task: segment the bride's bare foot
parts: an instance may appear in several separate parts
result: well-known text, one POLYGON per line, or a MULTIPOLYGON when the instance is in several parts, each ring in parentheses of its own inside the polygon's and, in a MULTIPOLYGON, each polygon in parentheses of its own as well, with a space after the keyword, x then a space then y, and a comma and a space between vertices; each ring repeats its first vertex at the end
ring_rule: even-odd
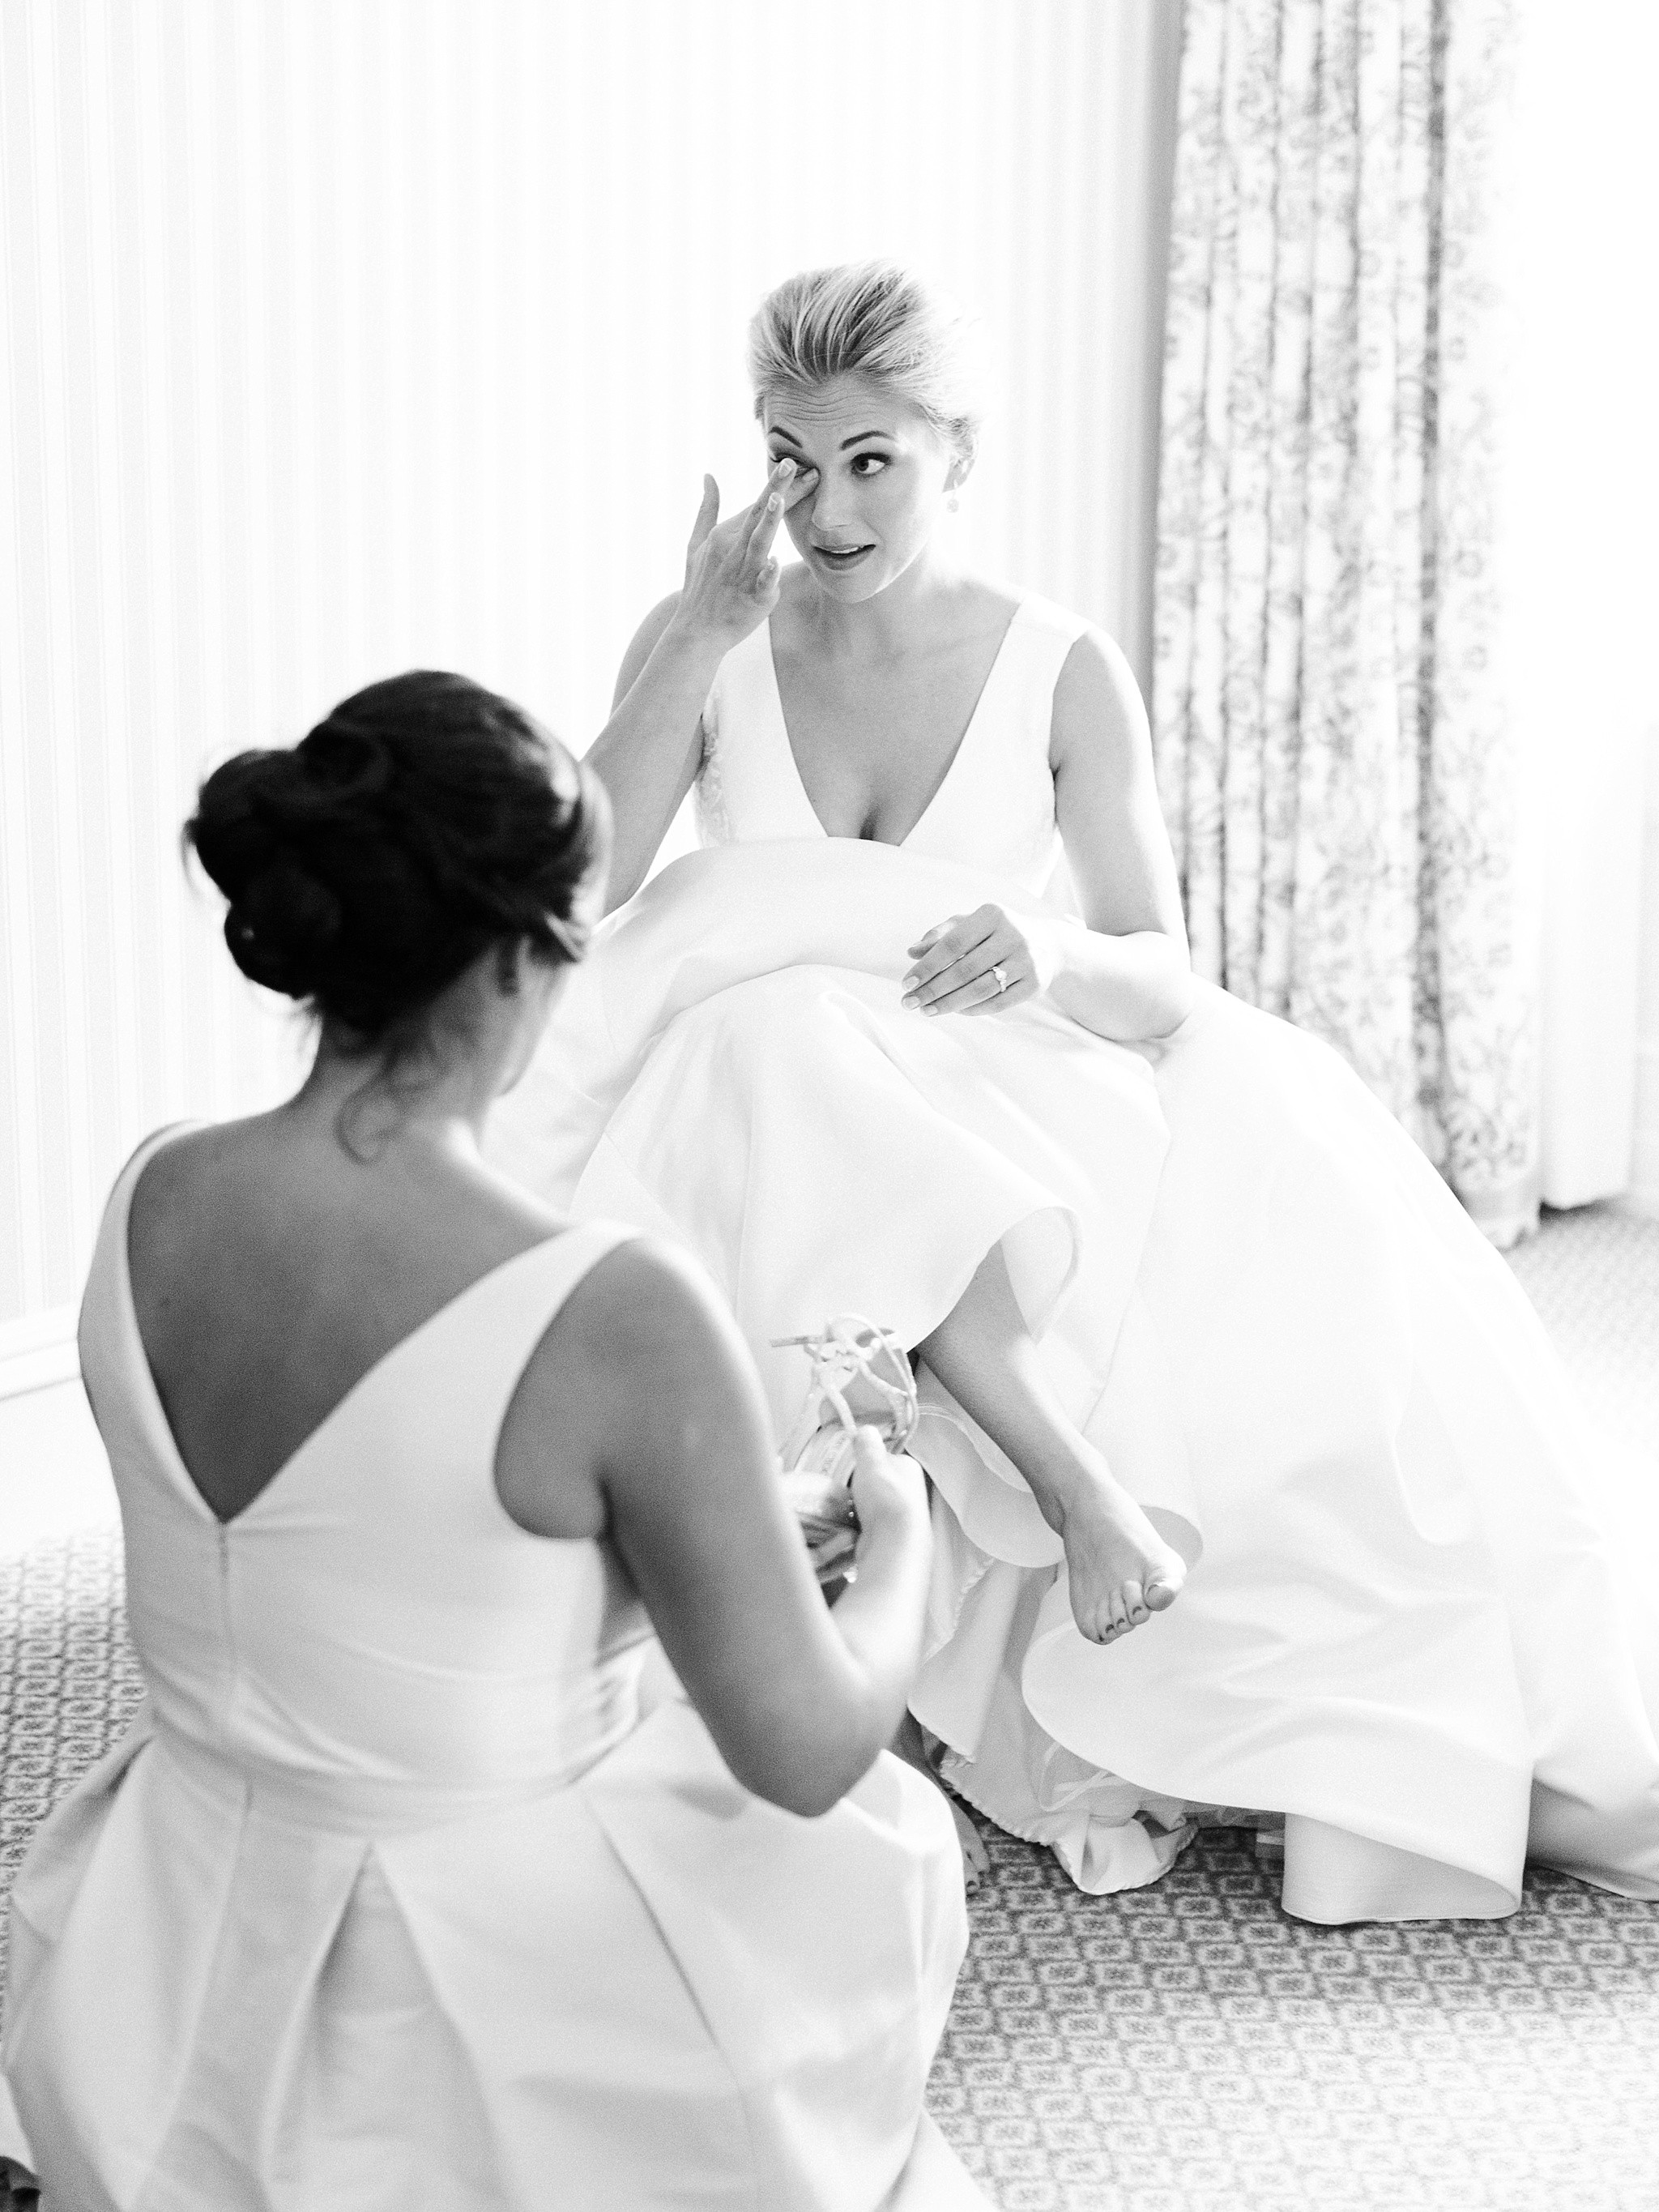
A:
POLYGON ((1175 1601, 1186 1578, 1185 1563, 1113 1476, 1102 1456, 1070 1420, 1052 1385, 1017 1300, 1000 1244, 989 1250, 958 1303, 918 1348, 929 1370, 1023 1474, 1046 1521, 1063 1538, 1073 1615, 1083 1635, 1103 1644, 1139 1626, 1175 1601))
POLYGON ((1176 1602, 1188 1572, 1182 1557, 1160 1537, 1142 1510, 1103 1465, 1082 1470, 1066 1492, 1060 1528, 1064 1541, 1073 1615, 1082 1635, 1103 1646, 1134 1629, 1176 1602))

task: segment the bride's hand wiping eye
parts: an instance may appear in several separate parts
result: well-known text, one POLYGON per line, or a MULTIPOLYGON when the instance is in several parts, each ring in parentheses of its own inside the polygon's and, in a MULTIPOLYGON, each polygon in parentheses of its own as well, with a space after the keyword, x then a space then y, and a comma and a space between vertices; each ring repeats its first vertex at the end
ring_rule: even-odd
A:
POLYGON ((928 931, 907 950, 913 964, 902 981, 903 1006, 927 1014, 1001 1012, 1024 1003, 1047 989, 1059 967, 1058 951, 1050 932, 1037 919, 1016 917, 1000 906, 988 902, 966 915, 952 916, 928 931))
POLYGON ((773 550, 777 531, 789 508, 808 494, 817 481, 817 472, 786 457, 773 465, 760 494, 751 504, 724 522, 719 521, 720 489, 713 477, 705 476, 703 497, 688 544, 685 578, 676 619, 688 628, 714 635, 730 650, 770 614, 779 598, 781 567, 773 550))

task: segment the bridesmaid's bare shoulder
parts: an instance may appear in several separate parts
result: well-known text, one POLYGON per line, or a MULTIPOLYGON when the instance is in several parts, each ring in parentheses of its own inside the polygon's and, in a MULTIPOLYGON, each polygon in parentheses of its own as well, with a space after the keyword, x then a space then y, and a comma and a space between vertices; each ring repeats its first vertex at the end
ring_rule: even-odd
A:
POLYGON ((394 1281, 393 1309, 416 1310, 449 1297, 475 1278, 563 1230, 562 1218, 483 1163, 417 1160, 405 1168, 395 1149, 368 1167, 347 1154, 331 1131, 278 1110, 185 1131, 160 1147, 143 1169, 132 1192, 127 1244, 136 1280, 210 1304, 250 1273, 298 1283, 340 1308, 343 1326, 358 1308, 357 1278, 394 1281))

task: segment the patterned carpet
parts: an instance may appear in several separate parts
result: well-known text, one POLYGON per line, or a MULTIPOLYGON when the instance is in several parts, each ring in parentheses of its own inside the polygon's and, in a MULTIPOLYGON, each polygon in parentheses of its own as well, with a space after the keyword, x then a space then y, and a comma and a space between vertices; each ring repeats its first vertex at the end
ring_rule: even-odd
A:
MULTIPOLYGON (((1523 1910, 1509 1921, 1322 1930, 1287 1919, 1276 1906, 1277 1878, 1243 1831, 1208 1832, 1155 1887, 1100 1900, 1078 1895, 1047 1854, 988 1831, 992 1874, 972 1901, 974 1939, 929 2095, 940 2124, 1001 2212, 1659 2212, 1659 1905, 1624 1903, 1553 1875, 1530 1879, 1523 1910)), ((116 1735, 140 1687, 119 1612, 118 1540, 94 1532, 44 1546, 0 1566, 0 1880, 5 1886, 43 1813, 116 1735)), ((1659 1226, 1589 1209, 1554 1218, 1515 1259, 1517 1272, 1603 1420, 1636 1442, 1659 1448, 1659 1226)))
POLYGON ((1082 1898, 1044 1853, 992 1834, 993 1881, 972 1905, 974 1938, 929 2096, 939 2124, 1002 2212, 1355 2212, 1369 2207, 1442 2212, 1652 2212, 1659 2204, 1659 1905, 1627 1904, 1547 1874, 1530 1880, 1523 1911, 1508 1921, 1316 1930, 1278 1911, 1278 1876, 1260 1868, 1243 1832, 1211 1831, 1159 1885, 1108 1899, 1082 1898))

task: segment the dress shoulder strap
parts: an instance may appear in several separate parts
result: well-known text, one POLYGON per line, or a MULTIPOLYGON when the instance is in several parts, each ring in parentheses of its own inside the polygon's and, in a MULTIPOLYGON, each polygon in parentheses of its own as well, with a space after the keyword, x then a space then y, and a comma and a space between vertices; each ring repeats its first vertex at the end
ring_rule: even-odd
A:
POLYGON ((136 1184, 154 1157, 170 1141, 206 1124, 199 1121, 186 1121, 164 1126, 143 1139, 118 1173, 105 1206, 83 1292, 76 1333, 82 1374, 89 1388, 94 1388, 97 1376, 131 1360, 134 1351, 126 1294, 128 1224, 136 1184))
POLYGON ((1086 618, 1038 595, 1024 592, 1009 641, 1028 681, 1045 684, 1050 694, 1073 646, 1091 626, 1086 618))
POLYGON ((444 1362, 466 1375, 468 1393, 479 1411, 489 1407, 503 1413, 538 1343, 580 1284, 608 1254, 641 1232, 628 1224, 606 1219, 580 1222, 521 1253, 474 1284, 436 1318, 444 1337, 444 1362))
POLYGON ((328 1479, 337 1485, 341 1462, 358 1469, 368 1514, 379 1513, 386 1464, 395 1464, 400 1498, 461 1550, 481 1544, 491 1553, 522 1545, 525 1534, 501 1510, 495 1480, 497 1449, 509 1409, 538 1346, 565 1305, 601 1261, 640 1232, 618 1222, 595 1219, 574 1225, 519 1254, 471 1285, 383 1364, 371 1389, 360 1394, 331 1439, 336 1464, 328 1479))
MULTIPOLYGON (((1046 778, 1053 700, 1060 675, 1073 644, 1091 627, 1085 618, 1036 595, 1023 593, 984 693, 978 720, 983 730, 985 759, 1017 757, 1028 760, 1032 772, 1046 778)), ((1042 793, 1051 807, 1052 790, 1045 782, 1042 793)))

